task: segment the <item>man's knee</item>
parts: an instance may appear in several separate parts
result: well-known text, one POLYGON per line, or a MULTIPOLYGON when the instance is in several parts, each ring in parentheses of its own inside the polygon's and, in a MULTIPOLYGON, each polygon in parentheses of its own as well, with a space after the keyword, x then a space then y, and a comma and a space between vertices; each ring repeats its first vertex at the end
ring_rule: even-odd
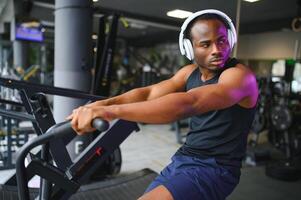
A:
POLYGON ((162 185, 161 185, 157 187, 140 197, 138 200, 173 200, 172 194, 169 192, 167 188, 162 185))

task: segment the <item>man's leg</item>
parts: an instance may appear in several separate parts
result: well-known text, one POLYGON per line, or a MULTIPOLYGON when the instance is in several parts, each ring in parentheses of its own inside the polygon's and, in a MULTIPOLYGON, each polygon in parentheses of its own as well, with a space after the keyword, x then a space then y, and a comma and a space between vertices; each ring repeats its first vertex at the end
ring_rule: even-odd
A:
POLYGON ((161 185, 157 187, 147 193, 146 193, 141 197, 137 200, 173 200, 173 198, 171 194, 168 190, 167 188, 162 185, 161 185))
POLYGON ((145 194, 138 200, 210 200, 225 200, 227 196, 231 193, 239 181, 239 176, 233 175, 232 170, 226 168, 218 165, 214 159, 200 159, 183 156, 178 156, 173 158, 173 162, 164 169, 147 189, 145 194))

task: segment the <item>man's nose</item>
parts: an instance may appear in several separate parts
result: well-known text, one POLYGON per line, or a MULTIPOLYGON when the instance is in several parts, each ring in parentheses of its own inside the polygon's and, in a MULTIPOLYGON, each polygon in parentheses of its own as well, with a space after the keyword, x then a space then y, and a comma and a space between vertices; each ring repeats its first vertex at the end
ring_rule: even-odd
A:
POLYGON ((212 54, 219 54, 220 52, 220 47, 215 43, 213 43, 212 46, 212 54))

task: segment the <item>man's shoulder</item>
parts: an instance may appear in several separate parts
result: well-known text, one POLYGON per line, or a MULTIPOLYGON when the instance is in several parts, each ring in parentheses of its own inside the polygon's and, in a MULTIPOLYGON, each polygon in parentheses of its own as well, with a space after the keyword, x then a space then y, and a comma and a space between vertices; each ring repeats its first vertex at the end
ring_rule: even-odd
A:
POLYGON ((177 70, 179 71, 175 74, 178 76, 186 77, 183 79, 187 80, 187 79, 197 68, 198 67, 194 64, 190 64, 188 65, 183 66, 180 70, 177 70))
POLYGON ((250 68, 243 64, 239 63, 235 65, 235 67, 228 68, 224 70, 221 74, 219 78, 219 82, 228 81, 232 81, 230 80, 237 82, 245 82, 246 80, 256 83, 256 77, 255 75, 250 68))
POLYGON ((237 63, 235 66, 231 67, 228 68, 223 71, 222 74, 228 74, 226 75, 237 74, 242 74, 240 75, 247 74, 253 74, 253 72, 245 65, 241 63, 237 63))
POLYGON ((196 64, 190 64, 183 66, 182 69, 192 72, 193 71, 197 68, 198 68, 196 64))

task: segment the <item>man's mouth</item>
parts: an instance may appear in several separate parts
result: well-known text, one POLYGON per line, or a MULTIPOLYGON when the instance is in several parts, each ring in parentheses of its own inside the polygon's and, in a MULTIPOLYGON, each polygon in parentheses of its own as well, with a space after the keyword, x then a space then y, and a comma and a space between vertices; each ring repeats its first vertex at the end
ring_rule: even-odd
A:
POLYGON ((211 61, 210 63, 215 65, 219 65, 223 63, 224 60, 221 58, 217 58, 212 60, 211 61))

